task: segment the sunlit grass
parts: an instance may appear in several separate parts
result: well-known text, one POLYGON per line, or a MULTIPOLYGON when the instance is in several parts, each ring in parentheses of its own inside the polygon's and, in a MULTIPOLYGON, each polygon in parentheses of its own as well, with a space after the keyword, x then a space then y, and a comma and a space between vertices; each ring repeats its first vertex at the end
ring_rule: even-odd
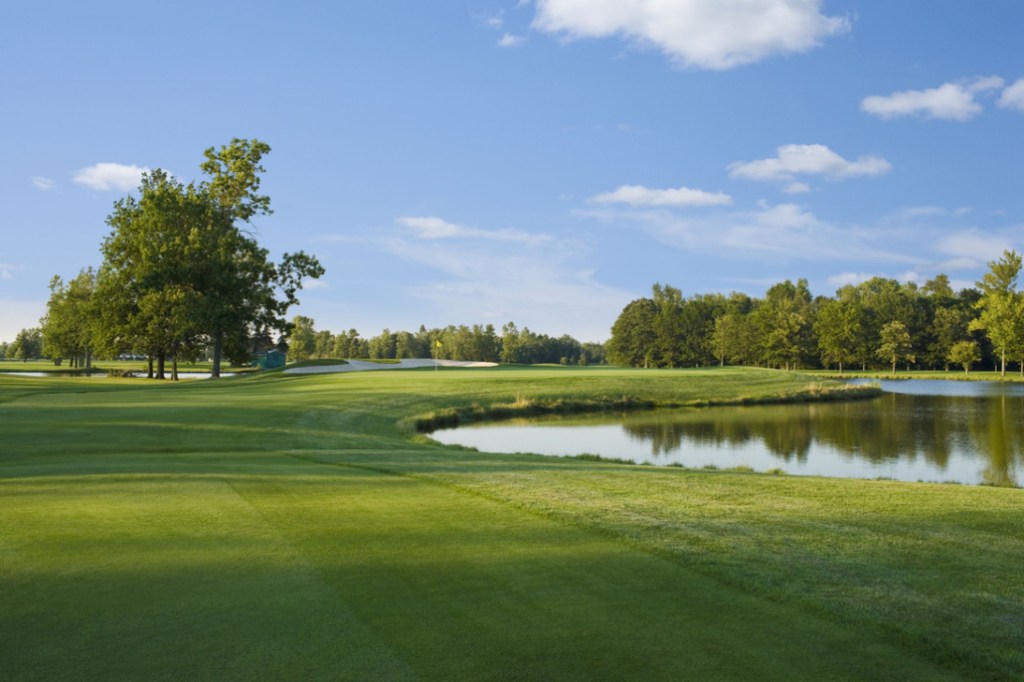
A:
POLYGON ((662 404, 766 399, 815 390, 802 375, 730 369, 667 371, 565 368, 441 369, 306 376, 277 374, 177 385, 121 380, 0 378, 0 649, 6 679, 1013 679, 1024 669, 1022 491, 634 466, 589 458, 496 455, 440 446, 399 426, 421 415, 448 409, 624 399, 662 404))

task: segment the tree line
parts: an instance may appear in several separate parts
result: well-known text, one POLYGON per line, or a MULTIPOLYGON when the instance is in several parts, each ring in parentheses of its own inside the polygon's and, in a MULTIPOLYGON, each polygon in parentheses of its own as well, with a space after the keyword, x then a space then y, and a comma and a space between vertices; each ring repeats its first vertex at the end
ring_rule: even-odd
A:
POLYGON ((535 333, 527 327, 519 328, 512 321, 504 325, 499 333, 492 324, 458 325, 428 329, 422 324, 416 332, 384 330, 376 336, 365 339, 354 329, 338 333, 315 329, 315 320, 304 316, 296 316, 291 320, 292 328, 287 344, 289 360, 361 358, 380 359, 428 358, 525 364, 593 365, 606 363, 604 345, 595 343, 582 343, 568 335, 556 337, 535 333))
MULTIPOLYGON (((41 347, 31 349, 58 362, 68 359, 73 366, 89 367, 94 355, 111 358, 126 354, 149 358, 149 375, 165 379, 165 363, 170 362, 176 379, 178 360, 195 360, 209 352, 213 363, 213 375, 219 377, 222 359, 245 363, 273 334, 287 334, 290 328, 284 314, 296 301, 304 279, 320 277, 324 271, 316 258, 301 252, 286 254, 274 263, 252 235, 254 217, 272 214, 269 197, 259 193, 263 157, 271 148, 261 141, 235 139, 228 145, 206 149, 201 167, 205 180, 186 184, 159 168, 143 175, 137 194, 119 199, 107 219, 111 231, 102 244, 103 263, 98 270, 85 269, 69 282, 54 276, 46 314, 40 328, 41 347)), ((25 357, 24 344, 16 340, 20 353, 25 357)))
POLYGON ((783 368, 888 369, 894 373, 898 366, 923 369, 970 368, 981 361, 1005 374, 1007 362, 1018 362, 1024 376, 1024 295, 1016 289, 1022 257, 1014 251, 1005 251, 1001 258, 988 264, 989 270, 974 287, 954 292, 947 276, 942 273, 921 286, 880 277, 839 288, 833 298, 812 296, 805 279, 776 283, 759 299, 741 293, 684 295, 678 288, 655 283, 651 296, 629 302, 615 321, 607 347, 609 362, 636 367, 673 367, 734 364, 783 368))

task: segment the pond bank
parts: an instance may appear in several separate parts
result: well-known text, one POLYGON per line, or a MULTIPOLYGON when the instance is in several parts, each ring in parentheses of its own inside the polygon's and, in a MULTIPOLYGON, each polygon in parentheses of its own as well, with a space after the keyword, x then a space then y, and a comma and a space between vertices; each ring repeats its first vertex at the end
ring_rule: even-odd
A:
POLYGON ((626 397, 602 397, 591 399, 534 400, 518 396, 514 402, 483 405, 475 403, 467 406, 446 408, 414 417, 402 424, 420 433, 429 433, 435 430, 473 423, 553 415, 564 415, 647 410, 659 408, 710 407, 724 406, 763 405, 862 400, 878 397, 884 392, 877 386, 868 384, 812 383, 803 389, 774 395, 748 396, 727 396, 655 400, 626 397))

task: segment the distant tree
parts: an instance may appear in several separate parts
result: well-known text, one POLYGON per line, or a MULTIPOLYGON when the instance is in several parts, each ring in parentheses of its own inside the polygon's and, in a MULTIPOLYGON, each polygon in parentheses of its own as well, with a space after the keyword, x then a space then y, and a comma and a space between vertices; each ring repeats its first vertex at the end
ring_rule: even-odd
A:
POLYGON ((965 373, 969 375, 970 367, 981 359, 981 353, 976 342, 972 341, 960 341, 952 345, 948 357, 949 362, 963 366, 965 373))
POLYGON ((726 308, 726 298, 720 294, 697 294, 684 299, 679 318, 680 336, 677 340, 678 348, 677 362, 679 366, 701 366, 713 363, 716 357, 713 341, 716 319, 722 315, 726 308))
POLYGON ((314 319, 296 314, 290 322, 290 333, 288 337, 289 349, 288 353, 289 359, 296 362, 311 359, 316 351, 316 333, 314 319))
POLYGON ((990 340, 1000 359, 1000 374, 1005 377, 1007 355, 1017 346, 1024 346, 1024 304, 1016 286, 1022 263, 1021 256, 1014 251, 1005 251, 999 260, 988 262, 989 270, 977 284, 983 295, 975 306, 980 315, 970 323, 970 330, 982 330, 990 340))
POLYGON ((314 333, 314 357, 321 359, 331 358, 334 344, 334 338, 330 331, 322 330, 314 333))
POLYGON ((914 361, 912 341, 909 332, 904 324, 898 320, 885 324, 881 331, 880 338, 881 343, 877 351, 878 356, 889 363, 891 367, 891 373, 895 374, 897 363, 902 360, 914 361))
POLYGON ((921 287, 920 292, 924 295, 937 300, 940 305, 945 304, 954 298, 955 294, 950 284, 949 277, 945 274, 941 273, 929 280, 921 287))
POLYGON ((622 311, 613 326, 607 348, 609 361, 615 364, 636 367, 651 367, 654 359, 656 335, 653 323, 658 313, 658 306, 650 299, 642 298, 630 302, 622 311))
POLYGON ((801 279, 795 284, 788 280, 774 285, 768 290, 762 303, 753 314, 757 320, 762 341, 762 357, 768 366, 783 367, 788 370, 797 367, 805 357, 812 357, 812 301, 806 280, 801 279))
POLYGON ((742 332, 745 316, 739 313, 729 312, 720 316, 715 320, 711 341, 715 356, 721 366, 725 365, 728 359, 734 359, 737 354, 736 349, 739 341, 742 337, 742 332))
POLYGON ((8 349, 9 354, 13 359, 25 362, 31 359, 38 359, 42 357, 42 336, 40 328, 30 328, 20 330, 8 349))
POLYGON ((70 359, 72 367, 83 365, 87 368, 91 367, 93 340, 95 330, 94 295, 96 284, 96 273, 90 268, 80 272, 78 276, 66 283, 57 275, 50 282, 51 293, 46 314, 40 322, 43 339, 42 353, 59 365, 64 357, 70 359))
POLYGON ((511 321, 502 326, 501 349, 501 362, 508 364, 516 363, 520 362, 519 353, 519 331, 515 323, 511 321))
POLYGON ((395 334, 395 358, 401 359, 410 358, 424 358, 429 356, 429 351, 426 345, 422 343, 416 335, 406 331, 402 331, 395 334))
POLYGON ((384 329, 379 335, 369 339, 369 358, 374 359, 395 359, 396 336, 387 329, 384 329))
POLYGON ((969 327, 972 317, 970 311, 958 305, 953 304, 946 307, 939 307, 934 311, 932 323, 929 332, 929 339, 927 349, 927 358, 932 367, 940 366, 948 370, 949 363, 958 364, 950 359, 952 349, 958 343, 970 340, 969 327))
POLYGON ((369 356, 367 342, 361 338, 358 331, 354 328, 345 332, 335 335, 332 356, 339 359, 354 358, 365 358, 369 356))
POLYGON ((829 298, 820 305, 813 328, 817 338, 817 343, 821 359, 827 365, 838 364, 839 374, 843 373, 844 364, 853 363, 857 358, 857 346, 863 331, 859 307, 852 302, 829 298))
POLYGON ((607 363, 607 352, 604 344, 592 342, 586 342, 582 344, 582 353, 580 357, 579 364, 584 365, 598 365, 607 363))
POLYGON ((682 346, 686 331, 683 313, 685 304, 681 290, 671 286, 657 283, 652 286, 652 298, 656 311, 653 323, 654 337, 652 351, 652 362, 656 367, 677 367, 685 363, 682 346))

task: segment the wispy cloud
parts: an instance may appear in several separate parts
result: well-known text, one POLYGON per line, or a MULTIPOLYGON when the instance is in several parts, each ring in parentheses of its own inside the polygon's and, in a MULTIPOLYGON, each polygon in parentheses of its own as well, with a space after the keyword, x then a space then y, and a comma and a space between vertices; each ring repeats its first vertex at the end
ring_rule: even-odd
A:
POLYGON ((497 42, 497 46, 504 48, 512 48, 520 46, 524 43, 526 39, 525 36, 517 35, 506 32, 497 42))
POLYGON ((140 183, 142 174, 149 172, 149 168, 115 163, 98 163, 92 166, 79 170, 73 178, 75 183, 97 190, 108 191, 112 190, 129 191, 136 188, 140 183))
POLYGON ((461 238, 466 239, 479 239, 526 243, 537 243, 550 241, 550 235, 528 233, 517 230, 506 229, 498 230, 486 230, 458 225, 435 216, 404 216, 396 219, 396 223, 408 229, 417 237, 424 240, 436 240, 461 238))
POLYGON ((820 274, 822 285, 856 284, 878 275, 921 283, 940 273, 961 273, 957 287, 973 286, 968 278, 981 275, 986 263, 999 257, 1005 249, 1020 249, 1024 239, 1024 225, 971 227, 976 212, 960 208, 950 209, 932 206, 908 207, 863 224, 847 224, 821 218, 806 207, 792 203, 769 204, 761 201, 755 208, 744 210, 716 209, 697 215, 657 209, 593 208, 576 212, 577 216, 601 221, 610 229, 638 231, 692 259, 727 259, 733 264, 744 261, 791 271, 795 263, 798 270, 828 268, 820 274), (871 263, 873 271, 862 270, 864 262, 871 263))
POLYGON ((407 294, 428 303, 434 311, 443 311, 447 319, 489 322, 499 326, 510 320, 542 332, 569 333, 581 340, 604 341, 617 313, 634 295, 598 282, 594 269, 586 263, 588 248, 579 242, 566 240, 526 243, 516 249, 496 248, 480 241, 458 242, 442 239, 434 239, 410 241, 404 233, 380 242, 380 247, 402 260, 433 270, 437 276, 405 285, 407 294))
POLYGON ((891 164, 880 156, 862 156, 852 161, 846 159, 824 145, 816 144, 805 145, 794 144, 778 147, 776 157, 746 162, 734 162, 728 167, 730 177, 761 181, 780 181, 792 183, 786 188, 789 193, 799 193, 809 191, 809 186, 794 181, 798 175, 818 175, 835 180, 861 176, 869 176, 885 174, 891 170, 891 164))
POLYGON ((309 291, 330 289, 329 283, 323 279, 306 278, 301 281, 303 290, 309 291))
POLYGON ((1003 86, 1003 79, 996 76, 974 78, 963 81, 946 83, 938 87, 922 90, 907 90, 884 96, 874 95, 864 98, 861 103, 861 109, 867 113, 886 119, 890 119, 909 116, 916 116, 928 119, 939 119, 959 121, 968 121, 982 112, 983 106, 976 100, 979 94, 997 90, 1003 86))
POLYGON ((1024 77, 1006 88, 1002 93, 998 102, 999 107, 1008 108, 1024 111, 1024 77))
POLYGON ((867 281, 879 275, 878 273, 850 272, 843 272, 827 277, 826 282, 831 285, 837 288, 849 285, 856 285, 867 281))
POLYGON ((819 264, 833 263, 841 273, 843 264, 858 269, 864 261, 875 263, 878 267, 898 265, 903 270, 911 268, 925 272, 951 260, 951 256, 983 262, 994 257, 1016 239, 1012 230, 994 231, 998 234, 986 243, 983 235, 949 222, 948 215, 933 223, 921 219, 909 225, 886 216, 867 224, 845 224, 821 218, 806 207, 792 203, 772 204, 761 202, 755 208, 742 210, 713 210, 708 214, 695 215, 655 209, 590 209, 576 212, 577 216, 598 220, 611 227, 640 230, 658 242, 680 250, 688 255, 781 265, 801 262, 819 264))
POLYGON ((758 61, 773 55, 804 52, 820 45, 823 39, 850 31, 851 24, 846 18, 821 14, 821 0, 745 0, 741 2, 724 2, 720 0, 677 0, 670 2, 651 0, 538 0, 533 26, 537 30, 560 35, 567 39, 621 37, 635 44, 654 46, 679 65, 708 69, 723 70, 758 61))
POLYGON ((593 203, 604 204, 621 203, 633 206, 668 206, 679 207, 720 206, 732 204, 732 199, 729 195, 719 192, 712 192, 684 187, 669 189, 652 189, 638 185, 623 185, 613 191, 599 194, 588 200, 593 203))
POLYGON ((1013 243, 1009 236, 980 231, 975 228, 953 232, 942 237, 936 243, 936 249, 940 253, 955 257, 959 259, 968 258, 976 262, 983 263, 998 259, 1005 250, 1013 249, 1013 243))
POLYGON ((52 179, 40 176, 34 176, 30 178, 30 180, 34 187, 42 191, 47 191, 53 188, 56 185, 52 179))

